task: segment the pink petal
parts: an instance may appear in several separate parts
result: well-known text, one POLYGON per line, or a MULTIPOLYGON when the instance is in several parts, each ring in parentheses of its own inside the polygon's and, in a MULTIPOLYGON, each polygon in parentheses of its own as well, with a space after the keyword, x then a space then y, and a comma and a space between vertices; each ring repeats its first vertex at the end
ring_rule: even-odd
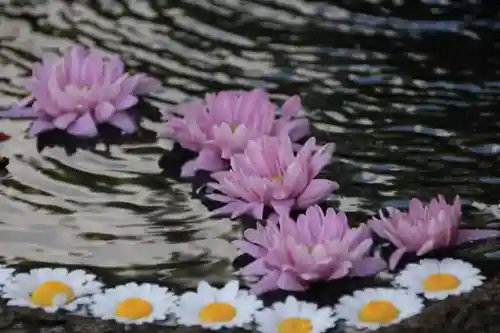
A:
POLYGON ((192 159, 184 163, 184 164, 181 168, 181 177, 185 178, 188 177, 193 177, 199 169, 198 163, 196 159, 192 159))
POLYGON ((110 103, 109 102, 105 102, 100 104, 95 108, 95 112, 94 115, 97 122, 97 123, 101 123, 105 122, 113 115, 116 110, 114 106, 110 103))
POLYGON ((277 214, 281 216, 282 215, 289 215, 289 214, 294 202, 293 200, 272 200, 271 205, 277 214))
POLYGON ((256 244, 265 244, 269 245, 269 243, 267 240, 267 231, 270 227, 265 228, 262 224, 258 223, 255 229, 250 228, 245 230, 243 233, 244 238, 249 242, 256 244))
POLYGON ((17 107, 17 106, 5 111, 0 111, 0 118, 33 118, 37 116, 36 112, 33 108, 29 107, 17 107))
POLYGON ((352 269, 352 262, 348 261, 344 261, 346 262, 342 262, 338 268, 327 278, 330 280, 334 280, 342 278, 348 275, 350 270, 352 269))
POLYGON ((297 116, 301 108, 301 100, 300 96, 296 95, 294 95, 287 99, 281 108, 281 111, 283 116, 292 118, 297 116))
POLYGON ((366 238, 368 239, 365 239, 355 246, 355 248, 351 250, 350 254, 351 258, 359 258, 366 254, 370 249, 374 241, 370 238, 366 238))
POLYGON ((499 230, 479 229, 460 229, 458 232, 458 236, 457 243, 460 244, 466 242, 479 240, 483 239, 494 238, 500 236, 500 232, 499 230))
MULTIPOLYGON (((243 203, 240 205, 232 212, 231 217, 233 219, 240 216, 252 211, 253 203, 243 203)), ((259 217, 257 216, 253 216, 257 219, 259 219, 259 217)))
POLYGON ((329 180, 323 179, 313 179, 299 197, 298 197, 296 202, 298 207, 305 208, 309 206, 319 202, 325 199, 335 190, 339 187, 338 183, 329 180))
POLYGON ((71 61, 67 64, 71 67, 68 69, 70 73, 70 77, 71 81, 78 82, 80 81, 80 71, 82 63, 84 59, 89 53, 87 49, 82 46, 76 46, 71 49, 70 53, 70 57, 71 61))
POLYGON ((86 85, 90 85, 94 84, 97 80, 96 79, 102 75, 103 64, 104 64, 102 56, 101 56, 95 52, 91 52, 85 59, 81 65, 81 73, 80 82, 86 85))
POLYGON ((420 218, 424 218, 425 216, 425 211, 423 203, 418 199, 417 198, 413 198, 410 200, 409 207, 409 213, 413 216, 420 218))
POLYGON ((160 89, 162 86, 161 82, 159 80, 149 77, 148 77, 143 74, 139 74, 139 81, 135 89, 135 93, 140 95, 149 93, 154 92, 160 89))
MULTIPOLYGON (((307 208, 305 215, 302 215, 297 218, 297 227, 301 223, 305 226, 307 223, 309 226, 309 228, 312 239, 316 242, 321 239, 321 235, 324 229, 323 227, 329 228, 323 223, 324 217, 322 209, 317 205, 307 208)), ((335 223, 336 225, 340 223, 335 223)), ((331 227, 335 228, 334 226, 331 227)))
POLYGON ((397 265, 403 256, 407 251, 407 249, 405 248, 399 248, 395 250, 390 257, 389 262, 389 268, 390 270, 394 270, 394 269, 397 265))
POLYGON ((377 218, 375 218, 373 217, 367 221, 367 224, 371 230, 377 234, 379 236, 383 238, 387 238, 385 231, 386 230, 383 221, 377 218))
POLYGON ((246 203, 244 202, 239 201, 236 201, 229 203, 222 207, 214 210, 215 211, 212 211, 210 215, 213 216, 221 216, 225 215, 232 214, 234 211, 239 209, 241 205, 246 205, 246 203))
MULTIPOLYGON (((315 245, 316 240, 316 236, 319 228, 318 223, 313 217, 314 212, 312 211, 315 207, 311 207, 307 209, 307 210, 305 215, 301 214, 297 219, 296 224, 295 224, 300 235, 302 242, 309 246, 315 245)), ((285 215, 285 217, 281 219, 281 222, 286 221, 288 215, 285 215)))
POLYGON ((114 80, 120 76, 121 76, 125 69, 124 68, 124 64, 120 59, 120 57, 115 55, 111 57, 105 69, 104 80, 105 83, 109 83, 114 80))
POLYGON ((73 123, 67 130, 70 134, 81 137, 93 137, 98 135, 98 131, 95 122, 90 113, 86 113, 77 119, 73 123))
POLYGON ((309 134, 310 130, 309 120, 306 118, 302 118, 304 119, 297 119, 290 121, 289 122, 283 129, 294 142, 299 140, 303 138, 309 134))
POLYGON ((195 159, 189 161, 184 164, 181 169, 181 177, 191 177, 195 175, 198 170, 203 170, 212 172, 222 170, 228 165, 221 158, 219 153, 210 149, 203 149, 198 155, 195 159))
POLYGON ((316 263, 314 259, 309 252, 304 246, 291 245, 287 245, 287 249, 294 264, 294 266, 299 272, 314 273, 316 263))
POLYGON ((296 276, 288 272, 282 272, 277 282, 277 285, 279 289, 292 291, 302 291, 306 289, 306 286, 305 286, 298 281, 296 276))
POLYGON ((293 220, 288 214, 282 215, 277 214, 273 214, 268 218, 268 223, 278 223, 279 227, 279 230, 285 235, 294 235, 299 233, 296 221, 293 220))
POLYGON ((296 195, 302 191, 306 188, 308 184, 308 180, 306 172, 297 161, 290 164, 287 169, 283 177, 283 186, 279 187, 274 190, 274 198, 280 200, 285 199, 291 195, 295 194, 296 195))
POLYGON ((61 89, 58 85, 57 81, 55 77, 51 77, 47 83, 47 88, 53 100, 56 101, 58 106, 64 110, 70 110, 74 109, 75 105, 74 101, 72 99, 68 94, 61 90, 61 89))
POLYGON ((74 113, 66 113, 59 116, 53 120, 53 123, 56 128, 64 130, 74 121, 75 121, 78 116, 78 114, 74 113))
POLYGON ((140 79, 141 78, 137 75, 133 76, 128 76, 121 84, 121 92, 119 92, 123 95, 134 95, 136 94, 135 90, 140 79))
POLYGON ((107 120, 107 124, 108 123, 120 129, 126 133, 131 134, 129 133, 134 133, 137 129, 137 125, 133 118, 125 112, 116 112, 118 113, 114 113, 112 117, 107 120))
POLYGON ((265 205, 262 203, 253 203, 253 207, 251 213, 252 216, 258 219, 262 219, 263 218, 264 208, 265 205))
POLYGON ((115 108, 118 110, 124 110, 129 108, 136 104, 137 104, 138 100, 137 96, 129 95, 119 99, 115 104, 115 108))
POLYGON ((236 118, 232 120, 242 124, 246 124, 250 125, 252 123, 252 119, 259 110, 263 110, 259 106, 268 101, 268 96, 263 90, 259 89, 255 89, 247 93, 242 94, 239 100, 237 111, 235 113, 236 118))
POLYGON ((248 254, 253 257, 255 258, 259 258, 265 255, 268 252, 264 248, 258 245, 242 240, 236 240, 231 243, 237 248, 244 253, 248 254))
POLYGON ((280 277, 280 272, 278 271, 273 271, 263 277, 260 281, 254 284, 252 284, 250 291, 254 294, 259 295, 264 293, 270 291, 278 289, 278 288, 277 284, 280 277))
POLYGON ((41 119, 37 119, 32 122, 28 131, 28 136, 32 137, 37 135, 43 132, 51 130, 55 128, 55 127, 51 122, 41 119))
POLYGON ((206 197, 214 201, 225 203, 228 203, 234 201, 234 198, 229 197, 229 196, 213 193, 209 194, 207 194, 206 197))
POLYGON ((17 101, 15 105, 18 107, 25 107, 34 101, 34 96, 32 95, 30 95, 18 101, 17 101))
POLYGON ((353 266, 350 275, 353 276, 370 276, 374 275, 383 270, 387 268, 387 264, 382 258, 376 257, 369 257, 353 262, 353 266))
POLYGON ((316 177, 323 168, 328 164, 329 164, 333 153, 335 151, 336 145, 332 142, 321 147, 315 152, 310 161, 310 177, 316 177))
POLYGON ((265 262, 263 258, 254 261, 240 270, 242 274, 247 275, 263 275, 267 273, 269 271, 265 265, 265 262))
POLYGON ((428 239, 418 250, 416 254, 417 256, 421 256, 431 251, 437 247, 438 247, 435 240, 433 239, 428 239))

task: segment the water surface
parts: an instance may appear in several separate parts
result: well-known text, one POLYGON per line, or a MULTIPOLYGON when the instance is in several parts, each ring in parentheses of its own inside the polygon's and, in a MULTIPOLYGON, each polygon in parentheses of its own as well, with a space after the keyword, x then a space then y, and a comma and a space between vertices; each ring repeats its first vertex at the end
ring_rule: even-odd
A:
MULTIPOLYGON (((326 176, 339 182, 342 188, 328 199, 328 205, 346 211, 354 222, 362 222, 384 204, 404 208, 412 195, 427 199, 439 193, 450 195, 460 194, 465 204, 465 222, 473 226, 496 227, 499 221, 470 207, 473 201, 490 205, 498 201, 500 136, 498 103, 500 92, 499 16, 496 11, 471 1, 453 5, 445 1, 367 1, 201 0, 144 1, 111 0, 70 2, 62 1, 4 1, 0 2, 0 107, 6 107, 25 94, 20 83, 30 72, 31 63, 46 54, 54 54, 76 42, 123 56, 130 69, 146 72, 164 82, 165 89, 145 100, 152 114, 211 90, 265 88, 280 102, 285 96, 300 92, 319 141, 336 141, 338 150, 335 161, 325 169, 326 176)), ((9 264, 90 266, 100 274, 145 280, 159 280, 189 288, 202 279, 224 283, 235 275, 231 263, 237 255, 230 242, 241 235, 240 223, 224 218, 209 218, 207 208, 192 196, 192 185, 162 174, 157 160, 172 147, 172 141, 156 141, 151 133, 162 128, 157 115, 143 121, 143 135, 106 149, 102 144, 91 150, 79 150, 69 157, 62 147, 49 147, 38 153, 36 140, 24 137, 28 121, 1 121, 0 129, 13 137, 0 145, 1 153, 11 157, 10 176, 0 182, 0 254, 9 264)), ((488 253, 500 249, 488 247, 488 253)))

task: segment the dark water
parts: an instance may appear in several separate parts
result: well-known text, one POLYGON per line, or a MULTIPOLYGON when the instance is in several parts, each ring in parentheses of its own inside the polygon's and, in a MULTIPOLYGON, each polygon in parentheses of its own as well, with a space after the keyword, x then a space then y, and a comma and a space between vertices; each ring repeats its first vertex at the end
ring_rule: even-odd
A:
MULTIPOLYGON (((130 67, 162 79, 166 89, 146 100, 151 110, 164 109, 193 96, 224 89, 249 89, 256 86, 268 88, 278 100, 289 94, 301 93, 319 141, 335 141, 339 151, 325 174, 341 183, 341 190, 329 199, 329 205, 348 212, 353 222, 361 222, 385 204, 404 208, 410 196, 428 198, 439 193, 449 195, 460 194, 465 203, 465 221, 471 225, 497 227, 493 217, 470 207, 473 201, 492 205, 497 202, 500 179, 500 13, 476 1, 379 1, 349 1, 325 2, 298 0, 190 0, 12 1, 1 0, 0 5, 0 107, 6 107, 23 95, 22 79, 30 74, 30 64, 44 53, 52 53, 75 42, 121 54, 130 67)), ((13 137, 0 146, 1 153, 11 157, 10 177, 0 182, 0 253, 7 263, 37 265, 46 264, 90 266, 105 276, 161 281, 191 288, 201 279, 223 283, 235 274, 230 262, 237 256, 230 242, 242 234, 238 220, 208 218, 208 209, 198 200, 192 199, 192 185, 159 174, 158 159, 173 146, 166 140, 156 142, 150 132, 162 128, 157 116, 143 121, 144 135, 106 150, 102 145, 91 151, 81 150, 69 157, 61 147, 48 148, 38 153, 35 139, 24 138, 27 121, 1 121, 0 129, 13 137)), ((493 252, 500 249, 491 246, 474 249, 474 253, 493 252)))

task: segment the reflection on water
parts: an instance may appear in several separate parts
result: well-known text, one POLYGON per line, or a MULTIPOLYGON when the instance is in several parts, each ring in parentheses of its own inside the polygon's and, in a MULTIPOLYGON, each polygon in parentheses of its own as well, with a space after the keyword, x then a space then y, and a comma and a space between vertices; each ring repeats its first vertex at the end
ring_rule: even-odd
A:
MULTIPOLYGON (((166 89, 146 100, 153 113, 142 124, 148 134, 161 128, 155 109, 165 109, 188 98, 223 89, 247 89, 257 86, 268 88, 279 101, 286 95, 301 93, 314 125, 314 134, 322 141, 336 141, 338 150, 335 162, 325 172, 342 185, 338 196, 331 196, 328 204, 348 212, 353 221, 363 221, 383 205, 405 206, 411 195, 427 198, 438 193, 460 194, 468 206, 474 201, 484 204, 496 203, 499 182, 500 118, 497 105, 500 94, 500 55, 497 37, 500 27, 497 11, 471 3, 456 5, 443 1, 404 2, 400 1, 336 1, 336 6, 325 2, 269 0, 144 1, 108 0, 69 3, 60 0, 19 2, 0 0, 0 105, 6 107, 24 94, 21 84, 34 60, 77 42, 123 55, 129 67, 164 80, 166 89)), ((237 256, 230 242, 241 234, 238 221, 210 218, 203 204, 192 198, 192 186, 173 177, 160 175, 158 159, 173 146, 170 141, 155 142, 150 135, 137 137, 122 144, 78 151, 69 157, 61 147, 48 147, 38 154, 35 140, 23 137, 27 121, 1 121, 0 129, 13 137, 0 145, 1 153, 11 158, 10 177, 0 180, 0 253, 8 263, 37 262, 95 266, 107 273, 149 279, 154 276, 189 287, 202 278, 221 283, 235 274, 230 262, 237 256)), ((464 211, 469 225, 496 226, 490 215, 480 214, 469 206, 464 211)), ((488 248, 492 254, 500 250, 488 248)))

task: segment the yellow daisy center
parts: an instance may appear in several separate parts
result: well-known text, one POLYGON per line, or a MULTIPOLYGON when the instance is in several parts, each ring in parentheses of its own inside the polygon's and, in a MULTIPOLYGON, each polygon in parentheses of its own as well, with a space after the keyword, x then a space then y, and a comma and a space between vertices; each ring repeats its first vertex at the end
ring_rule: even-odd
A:
POLYGON ((35 304, 39 306, 53 306, 53 298, 61 294, 66 296, 66 304, 70 302, 74 298, 74 294, 72 288, 64 282, 56 281, 47 281, 38 285, 31 294, 31 301, 35 304))
POLYGON ((148 316, 152 313, 153 309, 151 303, 147 301, 140 298, 127 298, 118 304, 115 309, 115 315, 118 317, 130 319, 138 319, 143 318, 148 316))
POLYGON ((359 320, 363 322, 378 323, 386 324, 391 322, 396 319, 400 311, 390 302, 382 300, 375 300, 377 301, 372 301, 363 306, 358 315, 359 320))
POLYGON ((423 290, 434 292, 439 291, 451 290, 457 288, 460 284, 460 280, 452 274, 442 273, 430 274, 422 283, 423 290))
POLYGON ((290 317, 278 323, 277 328, 277 333, 310 333, 312 330, 312 325, 310 320, 296 317, 290 317))
POLYGON ((201 322, 205 323, 228 322, 232 320, 237 314, 235 307, 229 303, 218 302, 214 302, 207 305, 202 308, 199 313, 199 318, 201 322))

